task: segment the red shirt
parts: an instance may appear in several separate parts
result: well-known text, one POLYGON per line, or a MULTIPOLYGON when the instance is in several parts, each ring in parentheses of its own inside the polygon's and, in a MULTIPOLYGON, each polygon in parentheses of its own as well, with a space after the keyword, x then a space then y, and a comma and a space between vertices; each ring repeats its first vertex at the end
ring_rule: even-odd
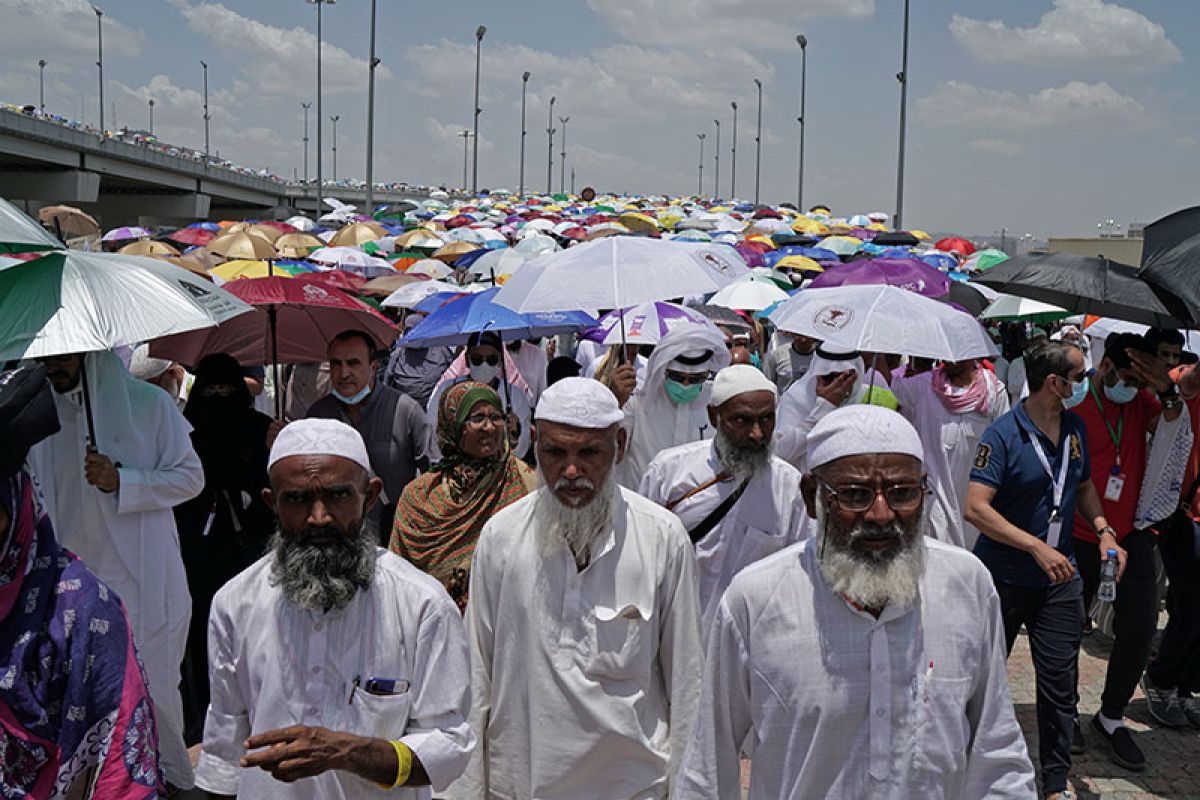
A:
MULTIPOLYGON (((1131 531, 1148 458, 1147 438, 1152 421, 1161 414, 1161 403, 1146 390, 1139 390, 1133 400, 1123 405, 1113 403, 1104 393, 1101 381, 1092 381, 1087 398, 1071 410, 1083 419, 1086 427, 1092 480, 1100 496, 1104 514, 1109 524, 1116 530, 1118 541, 1131 531), (1105 500, 1104 496, 1117 461, 1117 448, 1113 437, 1120 430, 1120 471, 1124 476, 1124 486, 1118 501, 1105 500)), ((1076 539, 1098 544, 1098 538, 1089 521, 1077 512, 1073 534, 1076 539)))

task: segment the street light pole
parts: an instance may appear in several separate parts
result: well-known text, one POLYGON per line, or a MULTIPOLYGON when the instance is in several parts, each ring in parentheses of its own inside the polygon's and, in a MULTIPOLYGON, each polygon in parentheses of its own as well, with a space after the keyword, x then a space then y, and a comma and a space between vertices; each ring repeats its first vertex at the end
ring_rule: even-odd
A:
POLYGON ((759 205, 760 196, 761 143, 762 115, 762 84, 760 79, 755 78, 754 82, 757 88, 757 95, 758 99, 757 108, 756 149, 755 180, 755 192, 754 199, 755 205, 759 205))
POLYGON ((736 156, 737 158, 738 107, 735 100, 731 104, 733 112, 732 156, 730 191, 731 200, 736 198, 736 156))
POLYGON ((154 125, 154 117, 153 119, 154 112, 155 100, 151 97, 148 101, 149 109, 149 134, 153 137, 154 125))
POLYGON ((526 134, 526 95, 527 85, 530 75, 530 71, 525 71, 522 76, 521 124, 520 137, 520 156, 519 179, 519 188, 518 197, 524 199, 525 146, 526 134))
POLYGON ((560 194, 565 192, 566 185, 565 181, 566 167, 566 145, 567 125, 570 121, 570 117, 559 117, 562 128, 560 159, 560 194))
POLYGON ((720 195, 719 189, 720 183, 720 171, 719 167, 720 157, 720 122, 718 118, 713 120, 716 129, 714 165, 714 190, 713 197, 717 199, 720 195))
POLYGON ((801 50, 801 76, 800 107, 798 122, 800 127, 799 146, 797 200, 797 210, 803 212, 804 208, 803 199, 804 172, 805 118, 806 88, 806 55, 807 39, 803 34, 797 35, 796 40, 801 50))
POLYGON ((307 102, 302 102, 302 107, 304 111, 303 162, 304 185, 307 187, 309 179, 308 169, 309 161, 308 151, 309 135, 308 131, 309 111, 312 106, 312 101, 307 102))
POLYGON ((704 148, 704 142, 706 135, 702 132, 696 134, 699 141, 698 185, 698 191, 697 196, 702 198, 703 192, 703 170, 704 148))
POLYGON ((48 62, 44 59, 40 59, 38 63, 39 67, 39 106, 40 114, 44 116, 45 114, 44 89, 44 70, 48 62))
POLYGON ((366 185, 365 196, 366 214, 374 215, 373 151, 375 88, 375 72, 381 61, 376 55, 376 0, 371 0, 369 35, 369 55, 368 94, 366 142, 366 173, 365 177, 366 185))
POLYGON ((481 110, 479 103, 481 44, 483 38, 486 33, 486 26, 480 25, 477 29, 475 35, 477 44, 476 53, 474 98, 474 125, 473 134, 474 138, 472 160, 472 179, 471 190, 473 195, 478 195, 478 123, 481 110))
POLYGON ((316 147, 318 155, 316 167, 317 176, 316 197, 316 217, 320 217, 322 213, 323 197, 323 154, 322 93, 322 7, 326 4, 332 5, 336 0, 307 0, 305 1, 316 6, 317 26, 317 75, 316 110, 317 126, 316 147))
MULTIPOLYGON (((210 147, 209 126, 210 120, 208 90, 208 66, 206 62, 200 60, 203 72, 203 108, 204 112, 203 116, 205 135, 205 165, 209 165, 210 155, 210 147)), ((306 132, 306 142, 307 140, 307 130, 306 132)))
POLYGON ((906 125, 906 114, 908 75, 907 71, 909 42, 909 0, 905 0, 904 11, 902 57, 902 66, 901 71, 895 75, 901 86, 898 166, 897 171, 897 192, 895 216, 892 224, 896 230, 901 229, 903 213, 906 125))
POLYGON ((337 176, 337 124, 340 119, 340 115, 333 115, 330 117, 332 124, 332 180, 336 184, 337 176))
POLYGON ((99 127, 101 142, 105 137, 104 116, 103 112, 104 104, 103 48, 102 23, 103 11, 94 5, 92 7, 97 19, 98 43, 98 58, 97 62, 99 86, 99 127))
POLYGON ((553 139, 555 130, 553 126, 553 121, 554 117, 553 112, 554 105, 556 101, 556 97, 552 96, 549 105, 549 112, 547 132, 548 136, 547 188, 546 193, 548 195, 552 194, 553 139))
POLYGON ((472 131, 464 129, 457 134, 464 141, 463 158, 463 178, 462 183, 463 191, 467 192, 468 170, 468 153, 469 155, 468 144, 472 135, 472 131))

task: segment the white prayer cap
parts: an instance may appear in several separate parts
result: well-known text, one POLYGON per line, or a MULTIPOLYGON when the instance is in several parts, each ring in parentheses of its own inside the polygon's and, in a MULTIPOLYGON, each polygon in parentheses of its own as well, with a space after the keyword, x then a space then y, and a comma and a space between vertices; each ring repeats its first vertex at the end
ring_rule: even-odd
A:
POLYGON ((130 373, 137 379, 147 381, 155 379, 164 373, 173 364, 172 360, 156 358, 149 356, 149 344, 142 344, 133 351, 129 367, 130 373))
POLYGON ((857 404, 836 409, 820 420, 809 433, 807 443, 808 469, 815 469, 834 460, 848 456, 878 454, 896 454, 909 455, 923 462, 923 447, 917 431, 901 414, 881 406, 857 404))
POLYGON ((739 364, 726 367, 717 373, 711 391, 710 406, 719 406, 735 396, 750 392, 767 391, 777 398, 778 394, 777 387, 756 367, 746 364, 739 364))
POLYGON ((586 429, 606 429, 624 420, 624 415, 615 396, 604 384, 592 378, 568 377, 558 381, 542 392, 535 413, 535 421, 546 421, 586 429))
POLYGON ((304 455, 329 455, 341 457, 353 461, 371 474, 371 465, 363 439, 357 430, 343 422, 331 419, 307 418, 288 423, 280 432, 270 450, 268 470, 278 461, 291 456, 304 455))

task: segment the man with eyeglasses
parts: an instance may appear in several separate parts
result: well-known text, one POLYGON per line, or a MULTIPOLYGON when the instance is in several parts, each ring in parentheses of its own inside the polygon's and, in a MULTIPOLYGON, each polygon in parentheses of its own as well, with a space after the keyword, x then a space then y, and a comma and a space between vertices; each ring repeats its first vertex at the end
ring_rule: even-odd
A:
POLYGON ((986 570, 971 554, 926 536, 923 448, 915 429, 898 413, 877 406, 857 405, 832 411, 814 426, 807 442, 811 471, 802 478, 802 493, 816 520, 816 536, 749 566, 736 575, 717 606, 709 637, 700 707, 674 799, 741 797, 740 753, 751 758, 750 800, 802 797, 908 798, 945 797, 1029 798, 1035 793, 1033 772, 1008 689, 999 599, 986 570))
POLYGON ((1040 760, 1043 788, 1048 800, 1064 800, 1075 797, 1067 784, 1076 719, 1077 662, 1084 620, 1082 587, 1076 567, 1072 531, 1076 507, 1098 535, 1101 562, 1111 548, 1118 554, 1118 579, 1125 566, 1125 555, 1106 519, 1091 474, 1086 425, 1079 416, 1064 409, 1085 400, 1089 384, 1082 351, 1069 342, 1049 341, 1028 351, 1025 360, 1029 396, 985 430, 977 450, 967 494, 965 520, 981 531, 973 551, 991 572, 1000 599, 1007 648, 1010 653, 1022 624, 1027 630, 1036 679, 1040 760))

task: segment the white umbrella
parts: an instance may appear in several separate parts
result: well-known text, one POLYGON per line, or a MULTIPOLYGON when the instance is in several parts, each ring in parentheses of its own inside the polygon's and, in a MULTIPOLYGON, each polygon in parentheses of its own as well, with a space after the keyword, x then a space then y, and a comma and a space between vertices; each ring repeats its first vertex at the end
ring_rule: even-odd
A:
POLYGON ((582 337, 607 346, 618 345, 623 341, 627 344, 656 344, 670 330, 677 326, 691 324, 717 328, 705 315, 696 310, 668 302, 653 302, 620 311, 612 311, 602 317, 593 333, 582 337), (622 331, 622 316, 624 327, 622 331))
POLYGON ((317 225, 309 218, 302 215, 297 215, 287 219, 285 222, 302 232, 311 232, 317 225))
POLYGON ((489 252, 472 262, 468 269, 470 273, 484 277, 510 275, 514 273, 530 259, 528 255, 507 248, 489 252))
POLYGON ((24 250, 32 251, 63 248, 63 244, 51 236, 44 228, 15 206, 0 197, 0 251, 9 250, 16 252, 24 250))
MULTIPOLYGON (((1114 333, 1130 333, 1138 335, 1145 335, 1149 329, 1147 325, 1108 318, 1100 318, 1083 329, 1083 333, 1094 339, 1103 340, 1114 333)), ((1184 335, 1187 349, 1192 352, 1200 352, 1200 331, 1179 331, 1184 335)))
POLYGON ((512 249, 516 252, 532 256, 547 253, 551 253, 561 249, 556 241, 548 236, 540 234, 536 234, 522 239, 516 243, 512 249))
POLYGON ((483 244, 483 238, 479 231, 470 227, 464 226, 453 229, 446 234, 446 238, 451 241, 457 241, 475 244, 483 244))
POLYGON ((714 292, 748 274, 748 268, 736 251, 724 245, 696 244, 643 237, 606 237, 531 260, 509 279, 496 298, 496 302, 520 312, 619 308, 678 297, 714 292))
POLYGON ((720 289, 707 303, 736 310, 759 311, 788 298, 788 294, 769 279, 744 279, 720 289))
MULTIPOLYGON (((1066 317, 1070 312, 1060 307, 1027 298, 1006 294, 1000 294, 980 315, 980 319, 998 319, 1009 320, 1028 319, 1038 317, 1066 317)), ((980 284, 972 283, 970 285, 980 289, 980 284)))
POLYGON ((851 285, 835 287, 803 290, 768 315, 779 329, 812 337, 840 349, 896 354, 951 361, 993 356, 998 352, 984 329, 973 317, 946 304, 900 288, 884 285, 851 285))
POLYGON ((429 280, 411 283, 401 287, 382 301, 381 305, 385 307, 412 308, 429 296, 442 292, 461 292, 462 288, 453 284, 436 280, 429 280))
POLYGON ((324 266, 348 269, 374 267, 383 269, 389 273, 394 271, 389 261, 370 255, 355 247, 339 246, 320 248, 309 254, 309 260, 324 266))
POLYGON ((413 263, 405 270, 405 274, 416 275, 424 275, 431 278, 438 279, 447 277, 453 274, 453 269, 438 259, 423 259, 413 263))

